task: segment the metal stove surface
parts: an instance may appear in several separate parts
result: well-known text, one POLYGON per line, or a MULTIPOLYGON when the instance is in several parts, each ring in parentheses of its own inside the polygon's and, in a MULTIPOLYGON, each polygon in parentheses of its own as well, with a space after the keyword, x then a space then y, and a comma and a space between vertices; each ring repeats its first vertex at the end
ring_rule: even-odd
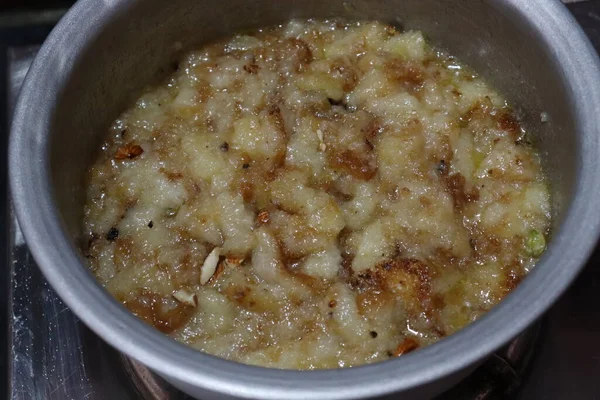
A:
MULTIPOLYGON (((57 296, 42 276, 26 246, 6 197, 6 183, 0 186, 0 195, 4 195, 6 213, 0 217, 0 227, 5 222, 4 240, 8 245, 8 262, 0 295, 6 290, 8 299, 8 353, 4 359, 8 364, 8 382, 0 385, 10 400, 146 399, 167 400, 181 400, 189 398, 171 387, 140 364, 126 358, 101 340, 76 318, 57 296)), ((600 399, 600 304, 597 294, 600 289, 600 248, 598 248, 582 274, 563 298, 550 310, 542 321, 489 359, 475 374, 440 398, 489 400, 496 399, 600 399)), ((6 122, 12 111, 16 97, 29 66, 50 26, 46 24, 29 26, 16 33, 25 35, 23 40, 0 40, 0 60, 7 78, 5 82, 6 105, 0 116, 6 122)), ((584 0, 568 5, 600 50, 600 0, 584 0)), ((2 140, 7 141, 5 129, 0 131, 2 140)), ((4 149, 2 165, 6 165, 6 153, 4 149)), ((0 36, 7 33, 5 28, 0 28, 0 36)))

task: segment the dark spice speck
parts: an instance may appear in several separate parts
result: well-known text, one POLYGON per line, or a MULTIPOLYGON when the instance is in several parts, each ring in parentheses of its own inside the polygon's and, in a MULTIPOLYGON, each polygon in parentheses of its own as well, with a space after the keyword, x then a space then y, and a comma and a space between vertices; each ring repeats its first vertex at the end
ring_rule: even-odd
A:
POLYGON ((378 335, 376 331, 370 331, 370 335, 372 338, 376 338, 378 335))
POLYGON ((246 163, 242 165, 243 170, 244 169, 248 169, 250 166, 250 164, 246 163))
POLYGON ((440 160, 440 161, 437 166, 437 170, 439 174, 444 175, 448 173, 448 166, 445 160, 440 160))
POLYGON ((220 150, 224 152, 227 152, 229 149, 229 144, 226 142, 225 142, 220 146, 220 150))
POLYGON ((150 228, 153 228, 154 224, 153 221, 151 221, 148 223, 148 227, 150 228))
POLYGON ((119 233, 118 229, 113 227, 113 228, 110 229, 106 236, 106 239, 109 241, 113 241, 117 239, 119 235, 119 233))

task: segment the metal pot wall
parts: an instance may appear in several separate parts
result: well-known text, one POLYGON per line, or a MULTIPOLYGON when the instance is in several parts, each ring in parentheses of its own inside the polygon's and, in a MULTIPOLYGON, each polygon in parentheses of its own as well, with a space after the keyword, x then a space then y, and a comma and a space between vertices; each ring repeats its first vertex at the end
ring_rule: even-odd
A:
POLYGON ((301 0, 231 0, 216 2, 201 0, 80 0, 57 26, 40 51, 26 79, 14 119, 10 147, 10 178, 16 212, 28 243, 44 275, 69 307, 93 330, 114 347, 145 364, 185 392, 201 398, 321 399, 364 398, 402 393, 404 398, 427 398, 448 388, 472 369, 475 365, 538 318, 560 295, 577 274, 597 241, 600 218, 596 202, 600 197, 600 73, 597 55, 572 17, 559 1, 547 0, 301 0), (229 33, 306 17, 344 17, 354 19, 376 19, 424 31, 434 44, 443 47, 482 74, 522 110, 523 118, 541 148, 552 184, 554 226, 549 248, 535 269, 514 292, 483 318, 462 331, 434 345, 391 361, 351 369, 307 372, 274 370, 237 364, 194 351, 174 341, 138 320, 96 283, 77 250, 84 197, 83 177, 110 122, 137 96, 144 85, 158 78, 182 50, 229 33))

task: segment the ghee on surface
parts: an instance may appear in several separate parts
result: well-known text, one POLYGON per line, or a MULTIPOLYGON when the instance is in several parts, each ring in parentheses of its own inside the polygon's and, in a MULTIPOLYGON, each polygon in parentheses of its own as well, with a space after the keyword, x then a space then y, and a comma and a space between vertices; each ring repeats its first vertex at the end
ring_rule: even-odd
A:
POLYGON ((277 368, 308 369, 347 367, 383 360, 426 346, 468 325, 500 301, 531 269, 544 248, 550 220, 549 194, 538 156, 527 140, 527 135, 505 100, 481 79, 450 56, 429 46, 419 31, 401 32, 378 22, 308 21, 292 21, 280 27, 237 36, 187 54, 167 81, 153 87, 115 121, 90 174, 84 226, 90 242, 85 254, 97 279, 133 313, 175 339, 205 352, 239 362, 277 368))

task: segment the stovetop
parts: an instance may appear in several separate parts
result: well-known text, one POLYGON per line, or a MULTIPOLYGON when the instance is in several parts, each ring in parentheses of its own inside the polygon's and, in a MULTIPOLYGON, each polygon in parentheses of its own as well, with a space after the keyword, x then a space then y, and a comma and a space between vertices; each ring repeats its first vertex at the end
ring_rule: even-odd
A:
MULTIPOLYGON (((0 246, 0 257, 8 263, 0 275, 0 296, 9 300, 6 307, 0 308, 0 323, 7 321, 9 330, 0 330, 0 343, 9 343, 0 361, 0 372, 7 368, 6 380, 0 380, 0 388, 10 400, 124 399, 184 400, 188 398, 157 377, 140 364, 128 359, 105 343, 79 321, 57 296, 40 273, 22 237, 10 205, 4 167, 4 179, 0 180, 0 205, 4 211, 0 213, 0 238, 7 246, 0 246)), ((518 338, 493 356, 472 376, 441 398, 489 400, 496 399, 600 399, 600 302, 596 294, 600 291, 600 245, 590 259, 585 269, 570 289, 540 321, 518 338)), ((0 17, 0 74, 5 76, 0 81, 0 137, 4 142, 0 155, 0 165, 6 166, 7 127, 15 100, 27 70, 41 43, 64 10, 51 10, 47 12, 27 13, 20 19, 0 17)), ((600 0, 565 0, 596 46, 600 51, 600 0)))

